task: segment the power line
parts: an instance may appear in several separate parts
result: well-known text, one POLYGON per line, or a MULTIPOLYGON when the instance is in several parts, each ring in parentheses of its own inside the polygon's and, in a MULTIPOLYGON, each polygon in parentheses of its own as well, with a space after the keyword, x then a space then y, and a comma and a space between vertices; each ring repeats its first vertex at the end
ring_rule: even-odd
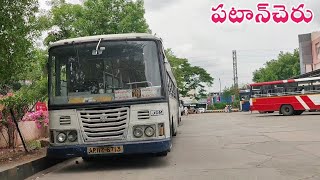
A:
MULTIPOLYGON (((255 57, 259 58, 261 57, 270 58, 270 56, 277 56, 280 54, 278 53, 274 53, 270 54, 272 53, 266 54, 266 53, 248 54, 237 53, 238 55, 238 57, 249 58, 255 58, 255 57)), ((198 57, 189 57, 185 58, 188 59, 190 63, 191 62, 203 62, 214 61, 218 61, 222 59, 205 59, 206 58, 212 58, 212 56, 200 56, 198 57), (204 59, 206 60, 195 60, 193 59, 198 58, 204 59)))
MULTIPOLYGON (((249 54, 244 54, 240 52, 238 56, 260 56, 258 57, 263 56, 269 56, 267 55, 272 56, 279 55, 279 53, 268 53, 270 54, 265 53, 249 54)), ((190 60, 198 58, 204 59, 207 58, 212 58, 212 56, 200 56, 198 57, 187 57, 186 59, 190 60)), ((210 60, 221 60, 219 59, 207 59, 210 60)), ((203 61, 208 61, 206 60, 200 60, 203 61)))
POLYGON ((186 56, 185 58, 189 59, 200 58, 211 58, 214 56, 212 55, 208 55, 204 56, 188 56, 190 57, 186 56))
MULTIPOLYGON (((284 52, 293 52, 295 48, 284 48, 282 49, 237 49, 237 54, 244 52, 257 53, 259 52, 260 53, 259 51, 268 52, 275 52, 280 53, 281 51, 284 52)), ((212 58, 212 56, 217 56, 215 55, 208 55, 206 56, 190 56, 178 57, 181 58, 187 58, 185 59, 194 58, 212 58)), ((211 50, 213 49, 211 48, 207 48, 211 50)))
POLYGON ((259 51, 270 51, 268 52, 273 51, 275 51, 273 52, 278 51, 288 51, 292 52, 296 49, 294 48, 280 48, 282 49, 278 48, 280 49, 237 49, 237 51, 241 51, 239 52, 244 51, 256 52, 259 51))
POLYGON ((208 58, 208 60, 194 61, 189 61, 189 63, 193 63, 204 62, 215 62, 215 59, 209 60, 208 58))

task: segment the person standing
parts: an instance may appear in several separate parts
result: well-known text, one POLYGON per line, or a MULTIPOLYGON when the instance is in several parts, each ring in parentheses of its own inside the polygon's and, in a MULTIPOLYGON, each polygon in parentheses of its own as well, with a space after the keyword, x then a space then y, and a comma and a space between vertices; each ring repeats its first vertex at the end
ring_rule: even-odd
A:
POLYGON ((187 117, 188 115, 188 108, 186 107, 184 107, 184 112, 187 117))
POLYGON ((230 105, 228 105, 228 113, 231 113, 232 111, 232 106, 230 105))

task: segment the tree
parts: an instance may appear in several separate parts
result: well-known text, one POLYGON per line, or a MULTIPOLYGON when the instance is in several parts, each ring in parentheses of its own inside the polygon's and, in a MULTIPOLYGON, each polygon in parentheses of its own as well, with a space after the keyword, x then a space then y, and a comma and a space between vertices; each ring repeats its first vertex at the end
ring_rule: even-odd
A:
POLYGON ((33 38, 36 34, 35 28, 37 24, 35 20, 36 19, 35 14, 38 10, 37 0, 24 0, 18 1, 6 0, 2 0, 0 3, 0 23, 1 21, 0 30, 0 73, 0 89, 4 89, 4 86, 9 86, 18 81, 22 75, 25 71, 26 64, 30 63, 29 55, 30 57, 33 45, 33 38))
MULTIPOLYGON (((18 121, 22 119, 22 118, 29 109, 30 105, 34 105, 38 100, 42 101, 47 98, 47 78, 44 72, 44 68, 46 63, 46 52, 42 50, 36 49, 38 50, 33 50, 30 56, 30 60, 27 65, 26 63, 24 68, 26 72, 21 74, 25 75, 24 77, 20 76, 19 79, 23 80, 27 80, 32 83, 30 84, 14 82, 12 86, 5 84, 4 85, 9 88, 3 89, 0 93, 0 132, 3 127, 6 127, 9 139, 8 144, 11 149, 15 146, 14 142, 14 138, 15 126, 13 122, 13 118, 9 110, 13 110, 15 118, 18 121), (19 84, 15 87, 15 84, 19 84)), ((13 71, 19 72, 19 69, 13 71)))
POLYGON ((223 91, 223 97, 226 98, 230 97, 231 96, 235 96, 235 101, 239 100, 239 89, 237 87, 233 86, 229 87, 231 88, 225 88, 223 91))
POLYGON ((237 87, 233 86, 229 87, 231 88, 225 88, 222 95, 224 99, 227 99, 233 96, 234 98, 232 103, 232 107, 237 108, 239 108, 240 100, 239 93, 239 89, 237 87))
POLYGON ((42 25, 40 24, 36 15, 38 11, 38 0, 22 0, 18 1, 6 0, 2 0, 0 4, 0 76, 0 129, 6 127, 9 139, 8 143, 10 147, 14 147, 14 137, 15 127, 12 120, 10 109, 14 112, 17 120, 21 119, 25 111, 25 108, 32 102, 37 101, 39 96, 46 95, 46 87, 42 72, 45 62, 44 57, 45 59, 44 53, 39 51, 34 47, 36 38, 40 35, 42 25), (27 86, 22 83, 20 83, 26 80, 31 80, 32 84, 27 86))
POLYGON ((107 34, 130 33, 136 32, 137 33, 141 33, 150 32, 148 25, 144 16, 145 12, 144 8, 144 4, 142 0, 133 1, 121 0, 87 0, 82 4, 71 4, 67 3, 63 0, 57 1, 52 1, 52 8, 49 16, 47 16, 48 24, 52 30, 46 39, 46 43, 68 38, 84 36, 107 34))
POLYGON ((196 98, 198 99, 206 97, 205 85, 210 86, 213 84, 213 80, 214 80, 211 76, 206 70, 202 68, 197 66, 193 66, 189 63, 187 59, 181 58, 176 57, 173 53, 171 49, 167 49, 169 50, 166 50, 166 55, 169 61, 172 68, 173 73, 176 79, 180 93, 181 95, 186 96, 187 96, 189 91, 192 90, 196 90, 197 92, 197 96, 196 98))
POLYGON ((266 62, 265 67, 259 69, 254 72, 253 73, 253 81, 256 82, 262 82, 278 80, 282 80, 291 78, 300 74, 299 53, 298 49, 295 49, 293 53, 287 52, 286 53, 282 52, 281 51, 277 59, 266 62))

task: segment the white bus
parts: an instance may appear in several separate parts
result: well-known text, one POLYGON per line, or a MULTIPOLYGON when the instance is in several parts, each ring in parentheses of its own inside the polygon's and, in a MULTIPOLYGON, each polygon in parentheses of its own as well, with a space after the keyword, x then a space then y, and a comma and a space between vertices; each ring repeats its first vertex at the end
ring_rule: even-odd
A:
POLYGON ((57 158, 82 157, 85 161, 97 156, 150 153, 164 156, 169 152, 172 146, 172 136, 177 135, 177 128, 180 121, 178 87, 165 54, 161 39, 148 34, 119 34, 117 35, 101 35, 62 40, 51 44, 49 50, 48 73, 49 85, 50 145, 47 152, 48 157, 57 158))

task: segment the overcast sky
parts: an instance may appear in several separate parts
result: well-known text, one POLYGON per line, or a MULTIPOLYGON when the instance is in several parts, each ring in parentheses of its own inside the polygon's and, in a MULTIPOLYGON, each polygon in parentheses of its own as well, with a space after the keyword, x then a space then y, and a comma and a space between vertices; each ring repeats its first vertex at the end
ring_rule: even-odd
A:
MULTIPOLYGON (((305 3, 309 9, 313 9, 315 16, 313 22, 309 24, 304 23, 298 24, 291 23, 281 24, 277 24, 270 22, 267 24, 257 24, 250 22, 239 24, 223 23, 225 24, 215 24, 211 22, 211 8, 221 3, 225 3, 225 9, 229 9, 230 7, 255 9, 257 4, 261 1, 253 0, 240 0, 236 1, 218 0, 145 0, 146 18, 151 30, 164 40, 166 48, 171 48, 177 56, 188 58, 192 64, 205 68, 215 79, 213 87, 208 90, 213 91, 219 91, 219 77, 221 80, 222 88, 231 86, 233 82, 232 50, 237 50, 238 60, 238 70, 239 84, 246 83, 250 83, 252 79, 252 72, 257 69, 263 66, 266 61, 277 57, 279 51, 293 51, 293 49, 298 48, 298 34, 303 34, 319 30, 320 24, 320 0, 273 0, 265 1, 274 4, 282 3, 289 7, 296 6, 301 3, 305 3)), ((79 0, 72 0, 71 1, 76 2, 79 0)))
POLYGON ((251 82, 252 78, 252 72, 262 66, 266 61, 276 57, 281 50, 286 51, 291 51, 298 47, 298 34, 319 30, 319 14, 320 4, 318 0, 311 0, 305 1, 299 0, 267 1, 271 3, 283 3, 290 7, 305 2, 307 7, 312 9, 316 15, 312 24, 293 24, 295 23, 279 24, 272 23, 264 24, 256 24, 252 22, 240 24, 223 23, 225 24, 215 24, 211 22, 211 7, 216 6, 220 3, 225 3, 226 10, 233 6, 240 8, 247 8, 254 9, 259 1, 253 0, 241 0, 235 1, 219 0, 152 0, 145 0, 146 18, 153 32, 163 38, 166 46, 172 48, 176 55, 189 58, 192 64, 200 66, 206 69, 215 79, 213 87, 209 90, 219 91, 219 78, 221 78, 222 84, 222 89, 226 86, 231 86, 233 82, 232 50, 237 50, 238 58, 238 70, 239 84, 251 82))

